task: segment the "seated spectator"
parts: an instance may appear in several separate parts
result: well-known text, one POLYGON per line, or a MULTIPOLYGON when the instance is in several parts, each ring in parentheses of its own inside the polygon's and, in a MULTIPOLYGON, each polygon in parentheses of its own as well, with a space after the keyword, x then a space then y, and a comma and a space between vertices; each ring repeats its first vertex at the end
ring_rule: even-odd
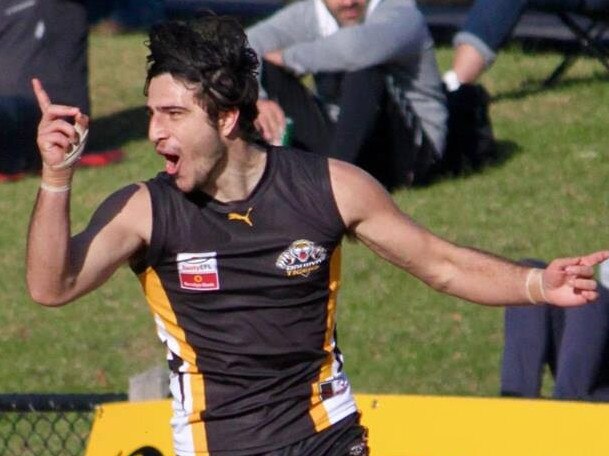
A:
POLYGON ((529 7, 549 12, 567 11, 577 13, 591 13, 609 11, 609 0, 475 0, 469 12, 464 27, 454 36, 453 43, 455 47, 451 69, 443 75, 450 114, 448 143, 458 145, 447 149, 445 160, 445 167, 456 172, 461 170, 462 156, 466 155, 473 168, 479 168, 487 161, 495 156, 492 128, 488 114, 489 97, 483 87, 476 83, 485 70, 492 65, 500 48, 508 41, 523 12, 529 7), (474 129, 469 128, 474 121, 474 129))
POLYGON ((413 0, 301 0, 286 6, 273 15, 247 29, 249 41, 263 62, 261 78, 261 99, 258 103, 259 115, 257 122, 265 138, 272 143, 279 142, 288 116, 294 123, 292 142, 297 147, 357 164, 370 172, 389 188, 412 183, 414 179, 423 178, 431 166, 440 160, 444 152, 447 128, 447 108, 433 47, 433 43, 423 17, 413 0), (306 87, 300 78, 304 75, 313 75, 306 87))
MULTIPOLYGON (((87 14, 84 0, 48 0, 33 2, 10 0, 2 4, 3 12, 0 16, 0 60, 3 66, 0 75, 0 183, 18 180, 28 172, 37 172, 41 165, 34 139, 40 116, 40 112, 30 86, 31 77, 38 77, 43 81, 50 95, 59 103, 79 107, 83 113, 90 113, 88 86, 87 48, 88 38, 87 14)), ((81 164, 87 166, 101 166, 119 160, 123 156, 120 150, 105 151, 86 151, 81 160, 81 164)))
MULTIPOLYGON (((559 308, 547 305, 514 307, 505 310, 505 342, 501 375, 501 395, 506 396, 533 398, 540 396, 544 369, 548 365, 554 379, 553 397, 557 399, 599 401, 609 401, 609 360, 606 355, 609 345, 609 284, 601 278, 599 289, 600 295, 596 302, 586 307, 572 308, 559 308)), ((527 260, 522 263, 532 267, 546 267, 545 263, 535 260, 527 260)), ((603 264, 600 271, 607 270, 608 264, 603 264)))
POLYGON ((480 76, 494 61, 500 48, 508 41, 523 12, 528 8, 533 8, 545 11, 564 11, 578 13, 591 13, 609 11, 609 0, 475 0, 468 14, 466 22, 461 31, 455 35, 453 42, 455 49, 451 70, 444 75, 444 80, 449 91, 458 89, 461 84, 471 84, 477 81, 480 76))

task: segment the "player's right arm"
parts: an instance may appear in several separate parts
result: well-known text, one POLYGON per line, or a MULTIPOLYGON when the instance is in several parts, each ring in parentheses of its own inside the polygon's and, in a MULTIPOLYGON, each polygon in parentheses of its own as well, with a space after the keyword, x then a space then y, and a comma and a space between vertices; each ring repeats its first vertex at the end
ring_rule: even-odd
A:
POLYGON ((72 118, 86 128, 88 120, 77 108, 52 104, 40 83, 35 80, 33 85, 42 113, 37 140, 43 164, 41 185, 32 214, 28 233, 26 275, 28 289, 33 299, 43 305, 54 306, 62 305, 98 287, 122 264, 144 247, 149 240, 151 228, 151 210, 148 192, 144 186, 132 185, 116 192, 99 206, 86 229, 76 236, 71 236, 70 225, 70 185, 74 171, 73 167, 58 169, 54 166, 60 163, 71 145, 77 138, 74 126, 65 119, 72 118))

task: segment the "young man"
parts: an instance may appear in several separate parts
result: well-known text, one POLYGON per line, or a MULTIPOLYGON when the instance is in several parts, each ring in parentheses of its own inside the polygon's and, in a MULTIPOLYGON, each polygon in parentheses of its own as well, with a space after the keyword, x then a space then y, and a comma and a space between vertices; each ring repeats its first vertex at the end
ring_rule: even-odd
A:
POLYGON ((44 165, 41 185, 30 224, 27 258, 27 282, 32 298, 46 306, 61 306, 102 285, 122 263, 128 262, 139 279, 154 316, 160 338, 167 347, 174 410, 173 425, 175 452, 180 455, 367 455, 365 430, 359 425, 357 411, 335 339, 335 318, 340 268, 340 242, 347 233, 359 239, 378 254, 438 290, 465 299, 491 305, 546 301, 558 305, 580 305, 596 298, 592 266, 608 257, 609 252, 553 261, 546 269, 529 269, 479 251, 457 246, 430 233, 399 210, 381 186, 365 172, 344 162, 259 142, 254 123, 257 116, 256 58, 238 24, 226 18, 209 17, 192 26, 173 22, 152 28, 146 91, 150 117, 149 136, 166 169, 148 182, 129 185, 113 194, 97 209, 85 231, 70 236, 69 197, 74 168, 62 168, 63 157, 77 139, 75 126, 64 119, 71 117, 83 128, 88 119, 76 108, 52 104, 39 81, 32 82, 43 114, 37 140, 44 165))
POLYGON ((413 178, 424 178, 431 165, 440 160, 444 152, 447 129, 447 108, 433 47, 433 42, 421 13, 414 2, 409 0, 301 0, 288 5, 267 19, 256 24, 247 30, 249 41, 263 62, 261 83, 264 90, 258 105, 260 113, 258 121, 267 140, 277 142, 284 128, 286 115, 294 121, 293 146, 360 165, 389 188, 411 183, 413 178), (315 89, 303 85, 298 77, 311 74, 315 89))

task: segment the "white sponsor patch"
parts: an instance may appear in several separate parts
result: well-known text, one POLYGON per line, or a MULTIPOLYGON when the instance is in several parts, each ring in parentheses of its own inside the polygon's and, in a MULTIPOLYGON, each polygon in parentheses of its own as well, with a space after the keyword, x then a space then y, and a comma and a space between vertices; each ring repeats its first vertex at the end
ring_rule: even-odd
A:
POLYGON ((203 252, 201 253, 179 253, 177 256, 177 262, 180 285, 182 289, 201 291, 207 291, 218 290, 220 287, 218 270, 216 256, 217 252, 203 252))
POLYGON ((323 382, 319 383, 319 387, 320 397, 322 401, 333 397, 339 395, 343 394, 349 390, 350 386, 349 382, 345 374, 341 373, 336 376, 329 379, 323 382))

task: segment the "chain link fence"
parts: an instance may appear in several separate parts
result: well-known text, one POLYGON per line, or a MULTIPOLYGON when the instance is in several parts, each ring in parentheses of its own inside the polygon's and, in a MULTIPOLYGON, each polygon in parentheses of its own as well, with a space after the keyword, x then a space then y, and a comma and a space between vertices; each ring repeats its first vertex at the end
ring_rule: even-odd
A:
POLYGON ((0 396, 0 456, 75 456, 84 454, 87 439, 91 429, 95 406, 107 402, 123 401, 127 399, 126 394, 14 394, 0 396))

